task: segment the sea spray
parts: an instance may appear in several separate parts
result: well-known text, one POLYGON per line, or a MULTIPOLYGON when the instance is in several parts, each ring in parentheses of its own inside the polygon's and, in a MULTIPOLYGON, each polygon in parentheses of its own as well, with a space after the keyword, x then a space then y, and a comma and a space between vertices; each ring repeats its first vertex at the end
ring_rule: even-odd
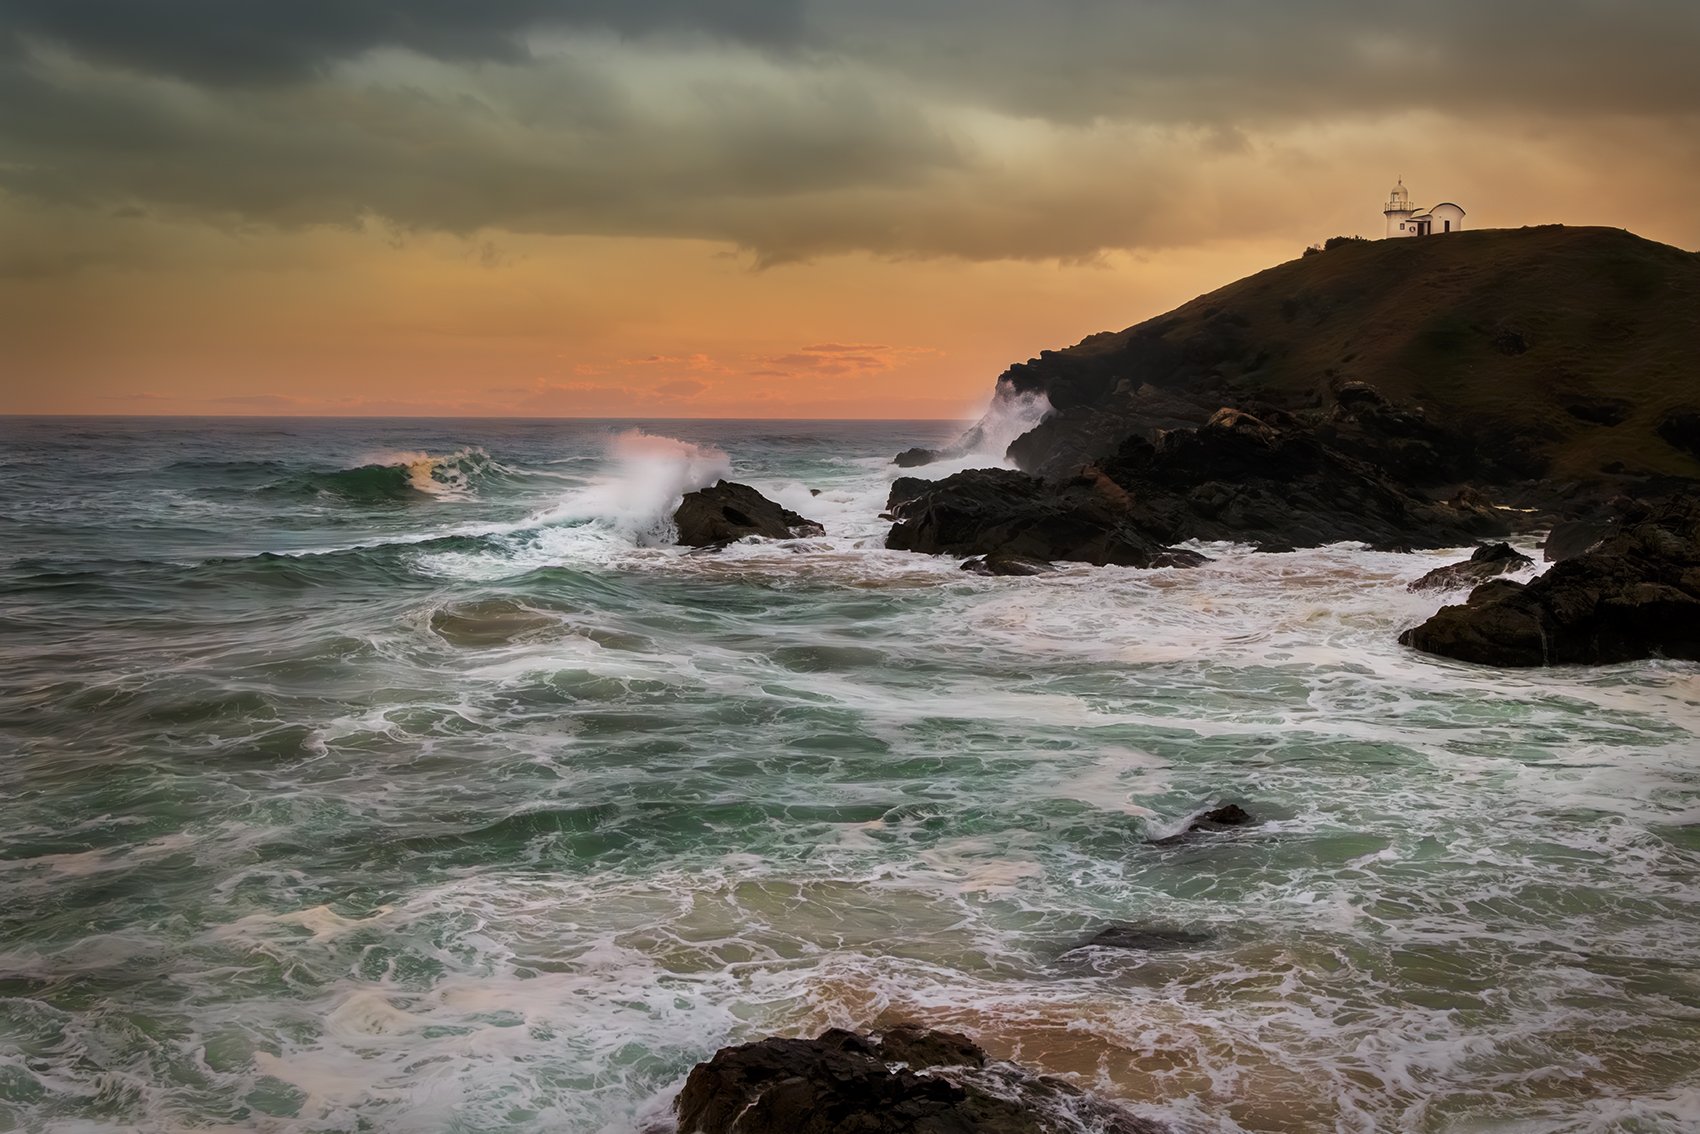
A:
POLYGON ((993 463, 1003 463, 1009 447, 1016 439, 1036 426, 1054 411, 1048 397, 1043 391, 1018 392, 1006 383, 1000 383, 990 403, 980 418, 951 449, 952 453, 990 458, 993 463))
POLYGON ((642 546, 656 546, 672 542, 672 514, 685 494, 732 475, 729 456, 719 449, 632 429, 616 435, 606 447, 613 470, 572 493, 538 519, 547 525, 592 522, 642 546))

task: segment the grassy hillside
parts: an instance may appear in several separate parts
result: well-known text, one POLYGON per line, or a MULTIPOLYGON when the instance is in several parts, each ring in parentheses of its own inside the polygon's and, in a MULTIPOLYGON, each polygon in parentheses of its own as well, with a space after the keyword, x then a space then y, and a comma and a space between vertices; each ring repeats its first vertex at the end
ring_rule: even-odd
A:
POLYGON ((1120 408, 1170 392, 1209 408, 1234 397, 1256 398, 1294 409, 1328 404, 1330 386, 1348 379, 1369 382, 1394 399, 1419 403, 1432 415, 1483 426, 1484 432, 1536 448, 1548 459, 1552 476, 1587 478, 1617 463, 1637 472, 1700 477, 1700 461, 1656 436, 1655 425, 1671 410, 1700 409, 1700 256, 1615 229, 1544 226, 1348 244, 1270 268, 1124 331, 1095 335, 1074 346, 1011 368, 1004 378, 1017 389, 1044 389, 1056 404, 1120 408))

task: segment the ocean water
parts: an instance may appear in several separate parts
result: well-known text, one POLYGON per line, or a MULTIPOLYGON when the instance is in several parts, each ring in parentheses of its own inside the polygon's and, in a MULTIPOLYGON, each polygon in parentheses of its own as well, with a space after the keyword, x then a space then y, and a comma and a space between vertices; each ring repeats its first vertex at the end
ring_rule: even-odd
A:
POLYGON ((1492 672, 1402 651, 1395 634, 1456 595, 1408 594, 1404 584, 1456 554, 1381 555, 1346 546, 1272 556, 1220 545, 1197 571, 1072 568, 1040 579, 978 579, 948 561, 882 549, 890 453, 952 436, 950 423, 45 420, 0 420, 0 1131, 628 1132, 660 1116, 689 1067, 729 1041, 911 1017, 969 1032, 996 1054, 1077 1078, 1182 1131, 1694 1131, 1700 1123, 1700 667, 1655 661, 1588 671, 1492 672), (826 525, 826 536, 694 555, 666 545, 666 517, 682 490, 730 474, 826 525), (1153 955, 1076 948, 1111 923, 1189 929, 1205 941, 1153 955), (1257 814, 1255 829, 1156 846, 1201 809, 1232 800, 1257 814))

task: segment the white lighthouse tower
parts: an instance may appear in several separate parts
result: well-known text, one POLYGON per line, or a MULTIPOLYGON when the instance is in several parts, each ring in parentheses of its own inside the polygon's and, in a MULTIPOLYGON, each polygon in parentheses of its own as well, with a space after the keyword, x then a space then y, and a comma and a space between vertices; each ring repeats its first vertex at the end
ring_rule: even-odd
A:
POLYGON ((1391 238, 1417 235, 1417 227, 1409 223, 1412 216, 1418 211, 1411 205, 1409 191, 1403 186, 1402 177, 1392 190, 1384 210, 1386 221, 1386 237, 1391 238))
POLYGON ((1409 193, 1400 179, 1390 193, 1384 212, 1386 219, 1386 238, 1421 236, 1462 231, 1466 212, 1455 203, 1443 202, 1427 210, 1411 205, 1409 193))

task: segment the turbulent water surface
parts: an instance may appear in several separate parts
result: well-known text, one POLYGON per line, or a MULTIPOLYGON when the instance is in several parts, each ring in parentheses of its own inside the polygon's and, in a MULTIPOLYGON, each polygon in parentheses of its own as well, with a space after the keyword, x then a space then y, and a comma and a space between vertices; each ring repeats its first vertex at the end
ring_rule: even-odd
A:
POLYGON ((0 436, 0 1130, 626 1131, 655 1118, 689 1067, 728 1041, 914 1016, 969 1032, 994 1052, 1098 1087, 1182 1131, 1693 1131, 1700 1121, 1700 668, 1657 661, 1590 671, 1490 672, 1402 651, 1394 635, 1452 596, 1408 594, 1403 584, 1455 555, 1377 555, 1346 546, 1277 556, 1218 546, 1200 570, 1071 569, 1046 578, 986 579, 881 546, 889 454, 951 434, 936 424, 9 420, 0 436), (826 526, 826 537, 693 554, 666 546, 666 517, 682 491, 729 473, 826 526), (1155 955, 1074 948, 1112 922, 1190 929, 1206 939, 1155 955), (1265 821, 1252 830, 1154 846, 1202 808, 1233 799, 1265 821))

